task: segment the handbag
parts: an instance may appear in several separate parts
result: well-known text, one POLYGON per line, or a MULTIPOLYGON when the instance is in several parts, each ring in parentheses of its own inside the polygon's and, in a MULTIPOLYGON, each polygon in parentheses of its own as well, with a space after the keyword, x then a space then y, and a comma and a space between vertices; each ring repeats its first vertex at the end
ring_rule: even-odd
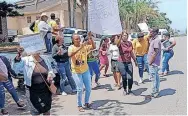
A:
MULTIPOLYGON (((50 85, 50 87, 47 82, 41 73, 41 72, 37 65, 36 66, 36 68, 39 70, 41 77, 50 91, 52 94, 56 94, 57 88, 54 84, 53 81, 50 85)), ((36 64, 36 62, 34 63, 36 64)))

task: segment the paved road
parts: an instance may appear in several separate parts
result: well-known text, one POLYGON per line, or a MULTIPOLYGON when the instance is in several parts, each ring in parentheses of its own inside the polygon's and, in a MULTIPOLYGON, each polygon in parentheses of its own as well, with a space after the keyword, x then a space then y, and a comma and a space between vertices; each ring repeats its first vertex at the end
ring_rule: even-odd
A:
MULTIPOLYGON (((100 83, 103 85, 100 88, 92 90, 91 99, 92 104, 93 102, 94 110, 88 110, 83 113, 79 113, 76 106, 76 95, 61 96, 57 96, 53 98, 53 104, 52 108, 51 113, 55 115, 113 115, 186 115, 187 113, 186 109, 187 109, 187 80, 187 72, 186 68, 187 60, 187 54, 186 50, 187 42, 186 37, 176 38, 177 45, 174 49, 175 55, 170 62, 171 75, 165 77, 161 77, 160 93, 158 98, 152 99, 146 99, 145 96, 150 92, 151 84, 147 79, 145 84, 137 85, 138 77, 138 71, 136 67, 134 69, 134 80, 133 91, 134 95, 123 96, 122 90, 117 90, 114 86, 114 82, 113 77, 103 78, 100 79, 100 83)), ((30 114, 29 110, 16 110, 16 104, 9 99, 7 102, 11 102, 7 105, 8 111, 9 109, 10 114, 15 115, 26 114, 30 114)), ((144 78, 147 78, 147 74, 145 74, 144 78)), ((11 97, 8 94, 7 97, 11 97)), ((23 95, 22 98, 26 98, 23 95)))

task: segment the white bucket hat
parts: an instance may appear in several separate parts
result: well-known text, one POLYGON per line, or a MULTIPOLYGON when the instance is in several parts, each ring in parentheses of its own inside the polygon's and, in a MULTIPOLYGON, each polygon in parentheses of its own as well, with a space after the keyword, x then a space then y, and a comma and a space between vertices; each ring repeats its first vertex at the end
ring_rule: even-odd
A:
POLYGON ((41 16, 41 17, 46 16, 48 17, 46 13, 42 13, 41 16))

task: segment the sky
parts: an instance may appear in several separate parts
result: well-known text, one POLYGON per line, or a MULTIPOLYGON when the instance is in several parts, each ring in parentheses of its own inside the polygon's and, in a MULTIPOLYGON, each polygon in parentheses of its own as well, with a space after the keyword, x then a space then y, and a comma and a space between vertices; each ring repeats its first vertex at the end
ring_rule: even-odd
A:
MULTIPOLYGON (((172 21, 171 27, 174 29, 177 29, 181 31, 185 32, 185 30, 187 26, 187 0, 159 0, 161 3, 158 4, 159 8, 160 11, 163 12, 167 13, 167 17, 172 21)), ((14 2, 19 1, 21 0, 5 0, 9 2, 14 2)), ((0 1, 4 1, 2 0, 0 0, 0 1)))

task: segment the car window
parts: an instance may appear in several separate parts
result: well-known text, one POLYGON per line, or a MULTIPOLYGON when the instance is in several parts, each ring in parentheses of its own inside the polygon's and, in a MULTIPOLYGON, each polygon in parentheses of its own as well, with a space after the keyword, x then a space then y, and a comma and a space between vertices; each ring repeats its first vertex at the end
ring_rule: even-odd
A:
POLYGON ((71 36, 64 36, 64 43, 65 45, 69 45, 72 44, 72 40, 71 36))
POLYGON ((78 31, 77 34, 79 35, 83 35, 88 33, 85 31, 78 31))
POLYGON ((69 29, 65 29, 64 32, 64 34, 74 34, 76 32, 73 30, 69 29))

